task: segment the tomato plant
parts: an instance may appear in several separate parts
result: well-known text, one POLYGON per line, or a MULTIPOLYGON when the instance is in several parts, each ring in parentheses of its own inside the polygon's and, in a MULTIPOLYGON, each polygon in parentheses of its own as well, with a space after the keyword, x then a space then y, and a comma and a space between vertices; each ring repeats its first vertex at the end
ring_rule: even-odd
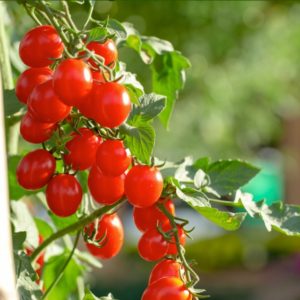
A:
MULTIPOLYGON (((243 193, 240 189, 259 172, 258 168, 244 161, 235 159, 212 162, 207 158, 192 159, 188 157, 179 162, 162 161, 153 155, 155 140, 154 119, 158 117, 165 126, 169 123, 179 90, 184 86, 185 71, 190 65, 189 61, 168 42, 154 37, 141 36, 131 25, 113 19, 97 20, 93 17, 94 1, 83 1, 89 8, 87 19, 81 27, 74 20, 67 1, 19 1, 37 25, 26 33, 20 43, 19 50, 20 58, 29 68, 22 73, 17 81, 14 97, 7 112, 7 121, 13 124, 21 120, 20 133, 24 140, 39 147, 23 156, 9 157, 9 161, 19 159, 15 174, 9 174, 11 200, 15 262, 21 267, 17 269, 17 286, 23 299, 69 299, 77 294, 77 285, 84 277, 90 266, 99 266, 97 259, 111 259, 121 252, 125 240, 120 208, 126 205, 131 208, 133 220, 141 235, 136 249, 143 260, 158 262, 150 274, 149 284, 140 299, 147 300, 193 300, 207 298, 206 290, 199 288, 199 277, 186 257, 184 247, 190 235, 188 221, 175 213, 175 206, 182 203, 222 228, 228 230, 237 230, 247 216, 262 218, 268 230, 274 229, 289 235, 298 235, 300 231, 298 219, 300 208, 296 206, 280 205, 267 206, 263 201, 255 202, 251 195, 243 193), (122 46, 133 49, 152 72, 153 89, 159 93, 145 93, 143 86, 119 59, 119 50, 122 46), (46 219, 33 218, 22 200, 23 196, 32 196, 48 215, 46 219), (82 236, 88 252, 80 251, 77 246, 82 236), (23 224, 23 214, 27 214, 31 225, 23 224), (65 245, 56 242, 63 238, 65 245)), ((98 299, 87 289, 78 288, 81 292, 79 300, 98 299)), ((82 1, 74 1, 73 5, 80 5, 82 1)))

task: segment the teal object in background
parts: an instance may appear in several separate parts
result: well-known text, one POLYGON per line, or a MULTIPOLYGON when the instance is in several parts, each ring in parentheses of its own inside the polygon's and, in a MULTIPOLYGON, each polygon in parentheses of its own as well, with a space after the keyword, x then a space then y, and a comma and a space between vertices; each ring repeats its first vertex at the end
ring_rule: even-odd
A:
POLYGON ((283 172, 281 164, 277 161, 264 160, 260 160, 255 163, 253 163, 261 168, 261 172, 252 180, 246 185, 242 189, 244 192, 248 192, 254 195, 254 200, 257 201, 264 199, 266 199, 266 204, 270 205, 283 199, 284 191, 284 183, 283 172))

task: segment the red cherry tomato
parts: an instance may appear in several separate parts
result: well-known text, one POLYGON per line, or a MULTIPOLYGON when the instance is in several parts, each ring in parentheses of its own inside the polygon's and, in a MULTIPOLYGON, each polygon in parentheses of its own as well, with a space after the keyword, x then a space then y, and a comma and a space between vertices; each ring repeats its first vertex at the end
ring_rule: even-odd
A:
POLYGON ((151 272, 149 279, 149 285, 150 285, 160 279, 166 277, 175 277, 180 278, 180 276, 181 264, 175 261, 170 259, 165 259, 167 260, 163 260, 155 265, 151 272))
POLYGON ((66 217, 71 215, 75 213, 78 209, 81 203, 82 197, 82 189, 79 183, 75 177, 71 175, 67 174, 61 174, 52 178, 48 184, 46 191, 46 199, 49 207, 52 212, 56 215, 62 217, 66 217))
POLYGON ((138 165, 131 168, 126 177, 125 182, 125 193, 129 201, 133 206, 141 208, 148 207, 156 203, 160 197, 163 189, 163 179, 161 174, 157 168, 148 166, 138 165))
POLYGON ((98 149, 96 157, 96 164, 101 170, 105 175, 116 176, 123 174, 127 170, 131 163, 131 157, 129 151, 124 146, 123 141, 119 140, 107 140, 101 144, 98 149))
POLYGON ((193 296, 192 295, 182 281, 182 280, 176 277, 165 277, 155 282, 149 286, 148 287, 144 292, 142 298, 142 300, 192 300, 193 296))
POLYGON ((66 148, 69 152, 68 154, 64 155, 64 159, 67 164, 71 166, 75 170, 84 170, 90 168, 94 163, 96 158, 96 154, 98 147, 100 144, 102 139, 98 136, 93 133, 94 132, 87 128, 81 128, 78 130, 80 134, 73 132, 71 136, 75 136, 71 140, 66 143, 66 148))
POLYGON ((21 102, 25 104, 27 104, 28 99, 33 89, 38 85, 50 79, 51 79, 52 71, 47 67, 43 67, 45 68, 30 68, 24 71, 19 77, 16 84, 16 95, 20 101, 21 102))
POLYGON ((103 74, 102 72, 104 71, 93 71, 92 69, 91 73, 92 71, 92 76, 94 81, 98 81, 96 82, 101 83, 105 82, 105 79, 103 74))
POLYGON ((64 46, 60 37, 56 30, 53 26, 47 25, 42 25, 34 28, 27 32, 23 38, 20 43, 19 50, 19 54, 23 62, 27 65, 31 67, 43 67, 51 65, 55 61, 52 59, 57 59, 61 57, 64 49, 64 46))
POLYGON ((105 127, 112 128, 119 126, 126 120, 129 114, 131 109, 131 105, 129 95, 125 87, 117 83, 113 82, 107 82, 100 84, 94 81, 94 86, 91 95, 90 106, 90 110, 94 110, 92 114, 95 120, 101 125, 105 127))
MULTIPOLYGON (((133 212, 133 216, 135 224, 138 229, 143 232, 151 228, 156 228, 157 225, 162 225, 169 222, 168 218, 162 213, 156 204, 152 205, 152 206, 144 208, 140 208, 134 207, 133 212)), ((166 199, 162 199, 158 201, 161 203, 164 203, 165 208, 173 215, 175 214, 175 207, 173 203, 170 199, 164 200, 166 199)))
POLYGON ((103 172, 94 165, 91 170, 89 174, 88 181, 88 186, 91 194, 96 202, 103 204, 110 205, 116 202, 123 196, 124 192, 124 175, 116 176, 107 176, 103 174, 103 172))
MULTIPOLYGON (((172 255, 176 255, 178 254, 177 247, 175 243, 175 237, 172 237, 171 242, 169 242, 169 246, 168 249, 167 254, 172 255)), ((178 235, 179 236, 180 244, 184 246, 186 241, 186 234, 183 229, 180 225, 177 225, 178 235)), ((163 230, 166 232, 170 230, 171 230, 171 228, 170 224, 166 224, 163 226, 163 230)))
MULTIPOLYGON (((98 229, 97 233, 94 238, 96 240, 100 240, 104 238, 100 243, 99 247, 89 243, 85 243, 87 248, 91 254, 102 259, 109 259, 117 255, 120 251, 123 245, 124 239, 124 231, 122 223, 120 219, 117 214, 109 214, 111 215, 106 214, 99 220, 95 221, 98 222, 98 229)), ((92 223, 85 228, 85 232, 89 235, 91 235, 95 227, 95 223, 92 223)))
POLYGON ((43 123, 36 120, 31 114, 27 112, 22 118, 20 126, 20 132, 23 139, 31 143, 37 144, 40 143, 47 141, 52 135, 56 128, 56 124, 50 123, 43 123))
POLYGON ((32 92, 29 98, 28 103, 28 109, 30 113, 31 113, 33 117, 41 122, 50 123, 56 123, 62 120, 67 117, 71 110, 70 106, 65 105, 55 93, 52 86, 52 81, 50 80, 37 86, 32 92))
MULTIPOLYGON (((105 43, 101 43, 94 41, 93 41, 87 44, 87 48, 92 51, 96 54, 101 56, 104 58, 105 64, 105 65, 113 67, 118 58, 118 53, 117 48, 113 40, 109 39, 104 42, 105 43)), ((97 65, 94 60, 91 57, 88 61, 92 66, 97 67, 97 65)))
POLYGON ((54 89, 57 94, 66 105, 75 106, 79 105, 89 94, 92 90, 93 82, 92 74, 89 67, 86 63, 81 60, 77 59, 66 59, 59 64, 54 73, 53 78, 53 85, 54 89))
POLYGON ((149 261, 153 261, 158 260, 164 257, 167 253, 168 247, 168 243, 161 234, 156 228, 154 228, 146 231, 141 237, 138 244, 138 250, 139 254, 144 260, 149 261))
POLYGON ((54 174, 56 166, 56 162, 53 156, 47 151, 42 149, 38 149, 31 152, 24 156, 20 162, 18 166, 16 171, 16 175, 18 182, 23 188, 33 190, 39 189, 46 185, 54 174))

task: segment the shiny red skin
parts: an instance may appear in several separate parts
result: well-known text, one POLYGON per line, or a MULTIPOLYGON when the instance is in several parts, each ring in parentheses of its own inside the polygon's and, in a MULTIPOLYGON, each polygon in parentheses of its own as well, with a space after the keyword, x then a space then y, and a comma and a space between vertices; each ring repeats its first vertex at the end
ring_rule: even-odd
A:
POLYGON ((131 156, 129 150, 124 147, 123 141, 119 140, 106 140, 99 146, 96 157, 96 164, 101 170, 105 175, 114 176, 118 176, 122 174, 127 170, 131 163, 131 156))
POLYGON ((155 204, 159 199, 161 195, 163 188, 163 179, 161 174, 157 168, 148 166, 136 165, 130 169, 127 175, 125 181, 125 193, 128 199, 129 203, 136 207, 143 208, 151 206, 155 204))
POLYGON ((16 91, 16 95, 20 102, 27 104, 28 99, 31 93, 36 86, 50 79, 51 79, 52 74, 52 70, 47 67, 42 67, 44 68, 30 68, 24 71, 19 77, 17 81, 15 91, 16 91))
MULTIPOLYGON (((152 205, 152 206, 144 208, 140 208, 134 207, 133 212, 133 214, 134 222, 136 226, 141 232, 145 232, 147 230, 152 228, 156 228, 156 226, 165 224, 170 222, 169 221, 162 211, 158 208, 157 204, 152 205)), ((170 199, 163 199, 159 200, 159 202, 164 203, 165 208, 173 215, 175 215, 175 207, 173 203, 170 199)))
POLYGON ((93 117, 101 126, 111 128, 118 127, 126 120, 129 115, 131 108, 131 104, 129 95, 125 87, 115 82, 106 82, 100 84, 94 81, 94 86, 91 94, 90 107, 90 111, 94 111, 92 113, 93 117))
POLYGON ((51 211, 56 215, 62 217, 66 217, 74 214, 78 209, 81 203, 82 197, 82 189, 79 183, 75 177, 71 175, 67 174, 59 174, 51 179, 47 186, 46 193, 46 197, 47 203, 51 211))
POLYGON ((66 59, 59 64, 55 71, 53 75, 53 85, 54 89, 57 94, 66 105, 75 106, 79 105, 84 99, 84 98, 88 96, 92 89, 93 85, 93 79, 91 71, 88 65, 84 61, 77 59, 66 59))
POLYGON ((175 277, 180 278, 180 276, 181 264, 173 260, 169 259, 165 259, 156 264, 152 270, 150 274, 148 286, 160 279, 166 277, 175 277))
POLYGON ((102 71, 92 71, 94 70, 91 71, 92 73, 93 80, 99 82, 97 83, 101 83, 105 82, 105 79, 103 75, 102 71))
POLYGON ((88 177, 88 184, 89 190, 95 201, 101 204, 110 205, 118 201, 124 194, 124 175, 116 176, 108 176, 104 175, 102 171, 94 165, 91 170, 88 177))
POLYGON ((79 128, 79 133, 73 132, 72 134, 73 138, 66 143, 66 148, 69 153, 64 155, 64 159, 67 164, 71 166, 75 170, 84 170, 89 168, 95 163, 97 150, 102 140, 99 136, 95 135, 93 131, 87 128, 79 128))
MULTIPOLYGON (((100 243, 101 247, 99 249, 97 246, 87 243, 86 242, 86 246, 90 253, 95 256, 102 259, 109 259, 116 256, 120 251, 123 245, 124 241, 124 231, 122 223, 120 219, 117 214, 105 214, 99 222, 98 218, 98 231, 95 237, 96 241, 98 238, 98 240, 105 236, 104 240, 100 243)), ((85 231, 90 235, 94 229, 95 225, 96 224, 92 223, 86 227, 85 231)))
POLYGON ((71 110, 70 106, 65 105, 55 93, 52 86, 52 82, 53 81, 49 80, 35 87, 30 96, 28 102, 28 110, 32 115, 33 117, 41 122, 48 123, 56 123, 62 120, 68 116, 71 110))
POLYGON ((16 171, 16 175, 18 182, 22 187, 26 189, 33 190, 39 189, 46 185, 54 174, 56 166, 56 162, 54 157, 47 151, 42 149, 38 149, 28 153, 22 159, 19 163, 16 171))
POLYGON ((20 57, 25 64, 31 67, 36 67, 34 68, 49 66, 55 61, 52 59, 57 59, 61 57, 64 49, 64 46, 60 37, 56 30, 53 26, 47 25, 42 25, 44 26, 39 26, 32 29, 25 34, 20 43, 19 49, 19 53, 20 57))
POLYGON ((155 261, 160 259, 164 257, 167 253, 168 247, 168 243, 164 238, 158 231, 155 227, 146 231, 141 237, 138 243, 138 250, 139 254, 144 260, 149 261, 155 261))
MULTIPOLYGON (((172 239, 170 243, 169 241, 169 245, 168 249, 167 254, 172 255, 177 255, 178 253, 177 247, 175 243, 175 237, 172 237, 172 239)), ((186 234, 181 226, 177 225, 178 235, 179 236, 180 244, 184 246, 186 242, 186 234)), ((170 224, 165 224, 167 225, 163 226, 163 230, 166 232, 170 230, 171 230, 171 228, 170 224)))
MULTIPOLYGON (((118 53, 117 48, 113 40, 109 39, 104 42, 105 43, 101 43, 94 41, 93 41, 87 44, 87 48, 92 51, 96 54, 102 56, 104 59, 105 65, 113 67, 118 58, 118 53)), ((97 67, 97 65, 91 57, 88 61, 92 66, 97 67)))
POLYGON ((182 281, 182 280, 176 277, 165 277, 155 282, 149 286, 147 288, 144 292, 142 298, 142 300, 192 300, 193 297, 182 281))
POLYGON ((52 135, 56 128, 56 124, 50 123, 43 123, 35 119, 31 114, 27 112, 22 118, 20 126, 20 131, 22 138, 28 142, 35 144, 42 143, 48 140, 52 135))

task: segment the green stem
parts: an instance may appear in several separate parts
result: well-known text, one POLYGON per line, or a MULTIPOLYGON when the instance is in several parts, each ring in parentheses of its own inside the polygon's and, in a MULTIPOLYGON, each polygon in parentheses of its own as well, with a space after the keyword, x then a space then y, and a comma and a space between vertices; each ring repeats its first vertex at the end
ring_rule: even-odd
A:
POLYGON ((220 204, 226 206, 241 208, 243 208, 243 206, 241 202, 235 202, 223 200, 215 199, 208 199, 208 201, 218 204, 220 204))
POLYGON ((185 272, 187 279, 187 287, 190 287, 195 285, 199 280, 199 278, 197 274, 192 268, 187 261, 184 254, 184 249, 180 243, 180 239, 178 235, 178 231, 176 222, 173 215, 167 210, 163 204, 158 204, 159 209, 166 215, 169 220, 174 232, 175 242, 180 260, 185 270, 185 272))
POLYGON ((41 300, 46 299, 47 297, 63 276, 64 272, 72 258, 75 251, 77 247, 80 236, 80 229, 77 233, 75 240, 74 245, 70 254, 68 258, 62 267, 58 275, 54 280, 41 298, 41 300))
POLYGON ((109 206, 105 206, 95 211, 88 216, 58 231, 52 235, 47 239, 38 247, 34 250, 31 256, 31 260, 32 262, 36 260, 40 253, 49 245, 54 241, 64 236, 65 235, 70 233, 81 229, 85 226, 92 222, 94 219, 98 218, 107 213, 115 211, 119 208, 120 204, 124 203, 124 199, 120 200, 114 204, 109 206))
POLYGON ((90 3, 90 6, 87 19, 84 25, 83 26, 83 30, 85 30, 89 23, 92 18, 92 16, 94 8, 94 4, 92 2, 88 2, 90 3))
POLYGON ((77 27, 72 18, 69 8, 67 1, 65 1, 63 0, 62 3, 63 6, 65 11, 67 20, 68 20, 69 24, 76 33, 80 32, 79 31, 77 27))

